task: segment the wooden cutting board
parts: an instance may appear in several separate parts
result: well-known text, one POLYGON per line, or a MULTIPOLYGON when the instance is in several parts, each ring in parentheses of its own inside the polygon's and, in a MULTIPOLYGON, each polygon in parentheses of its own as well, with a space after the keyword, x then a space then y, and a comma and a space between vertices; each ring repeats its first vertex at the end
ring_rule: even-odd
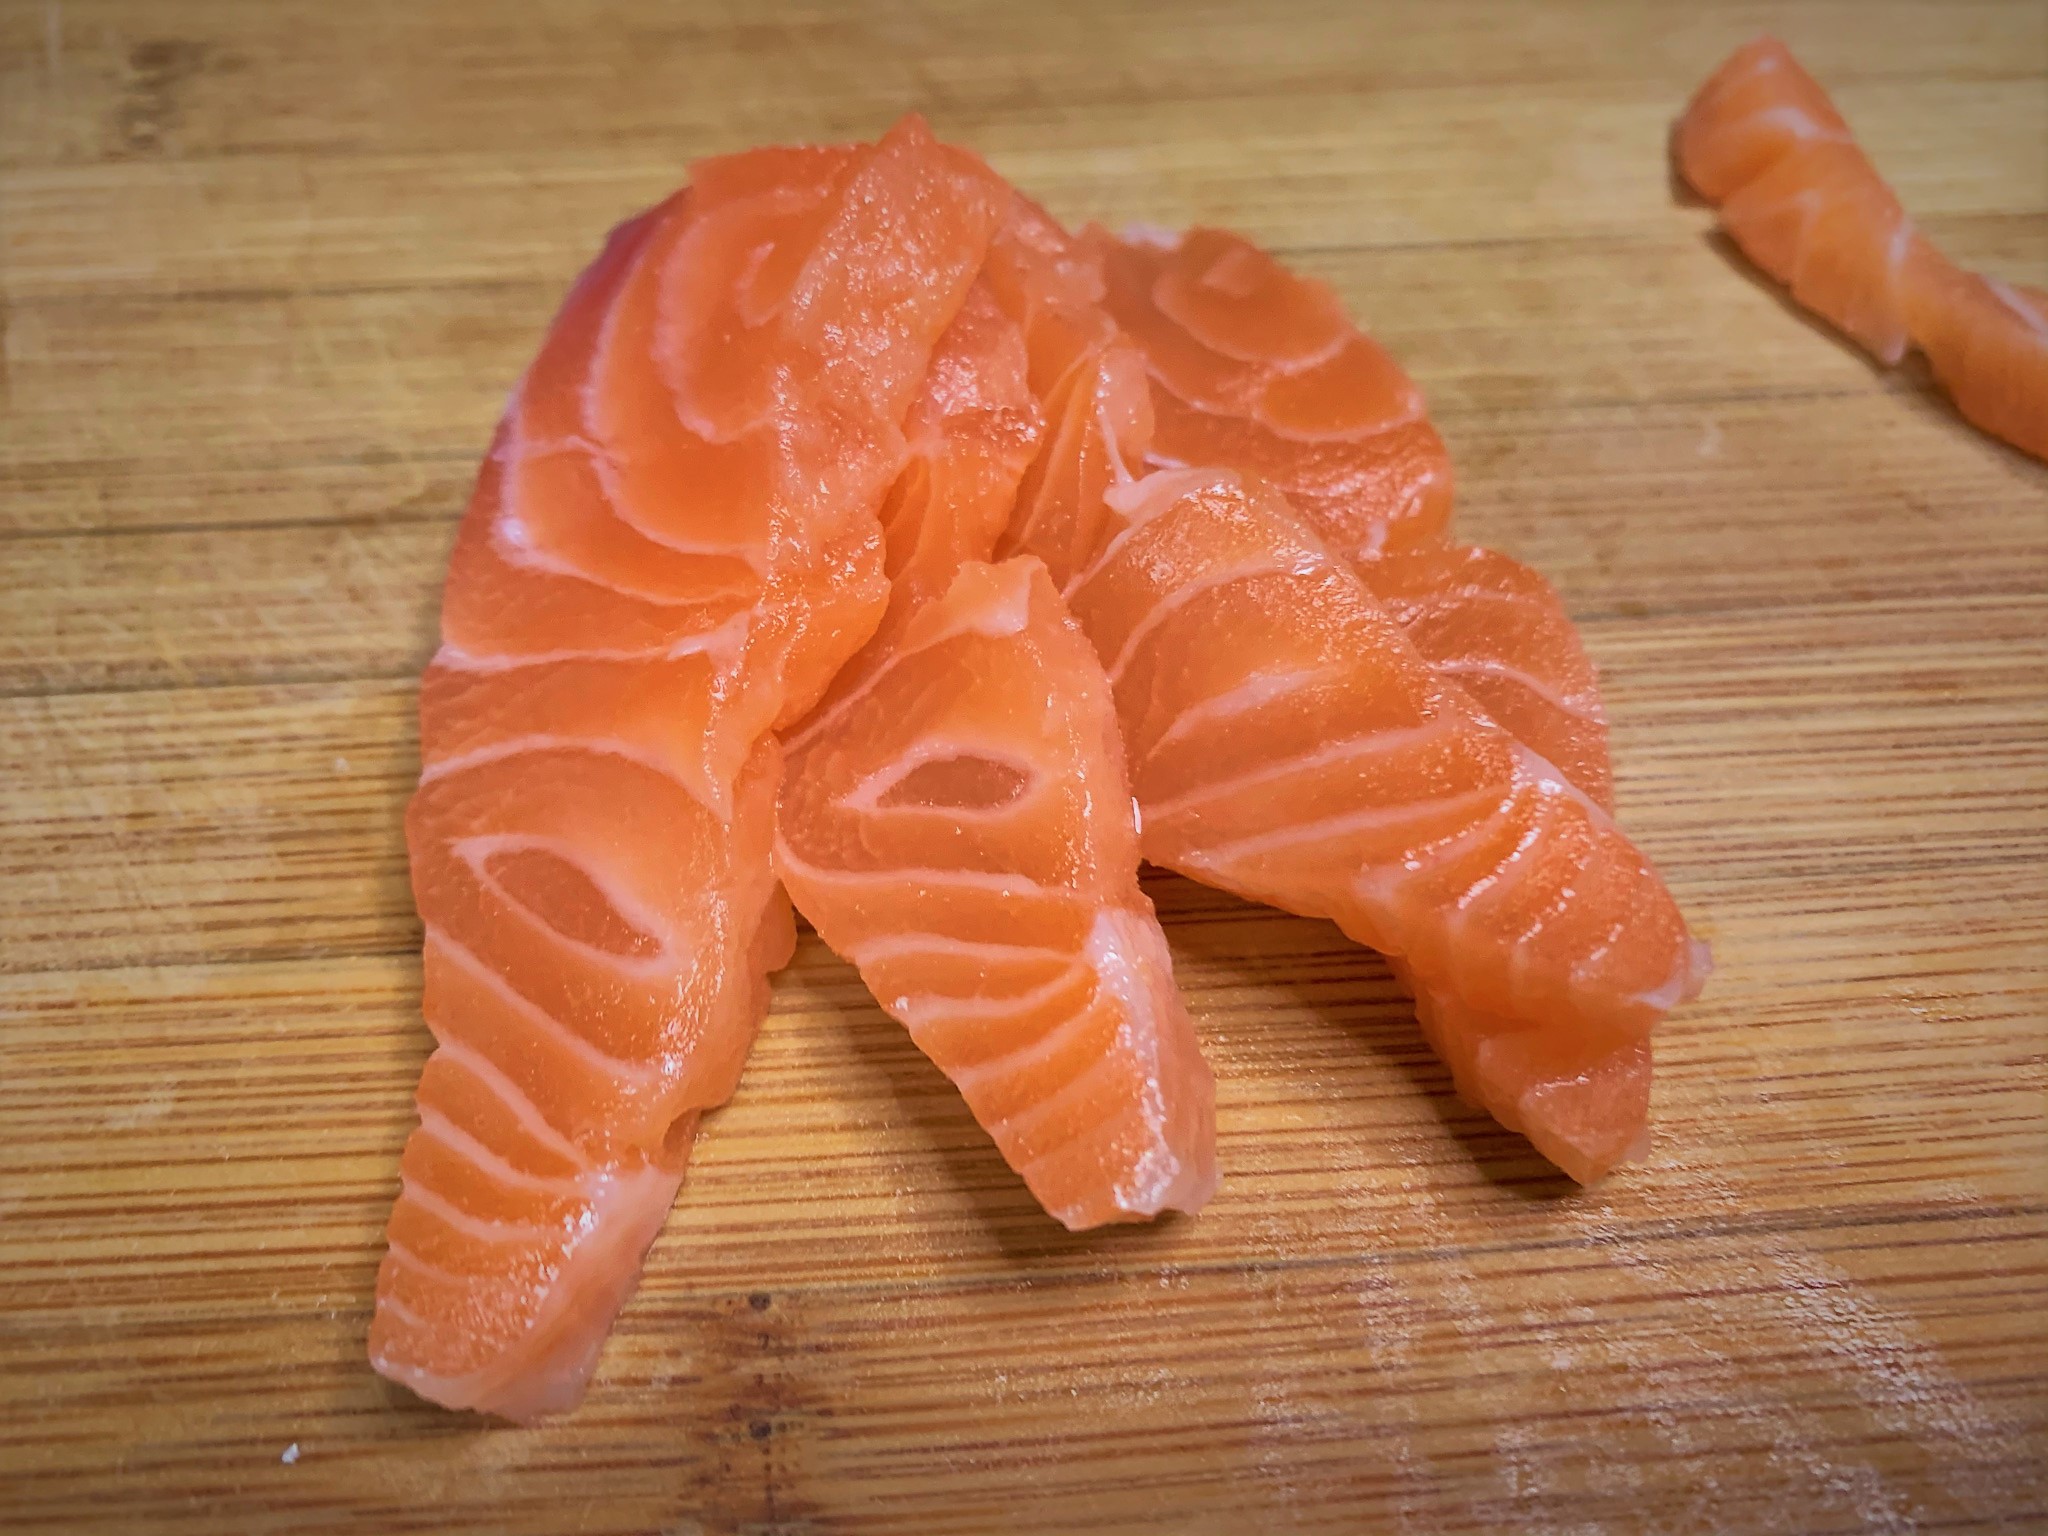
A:
POLYGON ((931 5, 49 0, 0 11, 0 1304, 0 1525, 10 1530, 796 1533, 2027 1530, 2048 1520, 2048 471, 1968 431, 1912 371, 1881 375, 1742 271, 1666 184, 1666 123, 1727 48, 1770 25, 1823 77, 1928 231, 1969 264, 2048 283, 2048 12, 2038 3, 1556 3, 931 5), (400 826, 442 561, 495 413, 564 285, 611 223, 670 188, 693 156, 764 140, 869 136, 913 106, 1068 216, 1238 225, 1334 283, 1427 388, 1459 466, 1464 533, 1539 564, 1564 591, 1606 675, 1624 817, 1717 950, 1713 986, 1662 1031, 1653 1155, 1581 1193, 1452 1097, 1382 964, 1335 933, 1163 878, 1150 881, 1219 1079, 1223 1192, 1200 1218, 1073 1238, 1040 1216, 944 1083, 813 938, 799 949, 737 1100, 708 1124, 690 1180, 579 1414, 529 1429, 437 1412, 371 1375, 363 1358, 373 1274, 425 1034, 400 826))

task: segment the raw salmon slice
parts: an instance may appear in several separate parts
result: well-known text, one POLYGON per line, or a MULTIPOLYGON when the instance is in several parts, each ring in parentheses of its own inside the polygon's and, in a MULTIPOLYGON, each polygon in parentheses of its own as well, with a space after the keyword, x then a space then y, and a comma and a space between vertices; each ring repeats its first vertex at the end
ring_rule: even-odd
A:
POLYGON ((421 1124, 408 1143, 369 1342, 376 1368, 435 1401, 523 1418, 573 1405, 676 1188, 699 1114, 730 1096, 794 931, 770 866, 781 755, 766 732, 803 714, 881 619, 888 591, 878 510, 909 456, 902 426, 938 339, 961 306, 1009 195, 993 174, 910 119, 867 148, 758 152, 698 166, 694 187, 621 229, 571 293, 502 422, 450 560, 440 649, 422 682, 422 781, 406 818, 416 898, 426 930, 424 1012, 438 1044, 419 1086, 421 1124))
POLYGON ((1149 456, 1153 465, 1221 466, 1257 475, 1278 489, 1332 547, 1353 559, 1442 542, 1452 509, 1452 467, 1441 439, 1427 418, 1422 394, 1389 355, 1353 325, 1328 286, 1292 272, 1245 238, 1225 231, 1197 228, 1181 235, 1118 240, 1092 228, 1082 243, 1102 263, 1107 311, 1145 355, 1157 425, 1149 456))
POLYGON ((1596 1177, 1641 1140, 1648 1099, 1611 1095, 1587 1077, 1588 1063, 1639 1052, 1656 1020, 1699 990, 1707 962, 1662 883, 1601 807, 1437 673, 1346 561, 1321 542, 1276 492, 1227 470, 1161 471, 1109 493, 1116 529, 1066 593, 1112 680, 1143 820, 1145 857, 1204 882, 1303 915, 1333 919, 1349 936, 1396 959, 1462 1089, 1582 1180, 1596 1177), (1496 1034, 1513 1037, 1513 1071, 1500 1066, 1496 1034))
POLYGON ((1037 560, 965 564, 944 597, 915 613, 883 665, 813 731, 792 737, 776 864, 795 901, 831 948, 855 962, 873 993, 947 1075, 1043 1207, 1071 1230, 1200 1207, 1215 1189, 1213 1083, 1174 983, 1170 956, 1152 908, 1137 886, 1138 840, 1115 712, 1099 663, 1037 560))
POLYGON ((679 1185, 700 1110, 727 1097, 767 1002, 767 975, 789 959, 795 932, 767 862, 779 757, 766 741, 740 778, 723 822, 674 789, 673 777, 571 740, 421 786, 409 818, 416 890, 428 922, 424 1006, 438 1042, 417 1089, 420 1124, 406 1144, 371 1329, 370 1358, 379 1371, 438 1403, 526 1419, 575 1406, 679 1185), (668 1113, 659 1135, 637 1145, 606 1132, 640 1122, 650 1101, 668 1113))
POLYGON ((1823 91, 1777 39, 1765 37, 1740 48, 1702 87, 1677 127, 1674 144, 1681 172, 1701 195, 1718 205, 1723 228, 1758 266, 1792 288, 1794 297, 1838 326, 1886 364, 1900 361, 1908 342, 1903 274, 1914 231, 1897 199, 1877 174, 1823 91))
MULTIPOLYGON (((1465 1096, 1522 1134, 1573 1177, 1590 1182, 1639 1147, 1646 1135, 1650 1057, 1646 1030, 1663 1009, 1698 988, 1706 963, 1659 885, 1604 817, 1610 778, 1593 672, 1555 595, 1535 574, 1492 552, 1429 546, 1343 561, 1268 492, 1260 494, 1243 570, 1198 559, 1207 538, 1227 553, 1229 533, 1191 516, 1188 557, 1152 565, 1149 588, 1115 621, 1116 603, 1077 612, 1100 649, 1119 621, 1159 626, 1180 648, 1160 664, 1158 709, 1173 711, 1156 744, 1140 747, 1133 695, 1118 687, 1149 857, 1204 882, 1309 915, 1338 916, 1355 939, 1386 950, 1415 943, 1436 957, 1422 969, 1397 954, 1395 971, 1417 996, 1421 1023, 1465 1096), (1356 861, 1358 836, 1380 818, 1398 835, 1405 810, 1357 746, 1381 731, 1397 746, 1412 722, 1390 724, 1373 674, 1341 687, 1346 649, 1369 669, 1397 614, 1406 640, 1378 658, 1420 700, 1436 699, 1489 754, 1496 782, 1471 804, 1504 809, 1481 844, 1523 873, 1529 866, 1499 834, 1541 809, 1566 826, 1533 828, 1568 855, 1574 831, 1586 837, 1589 871, 1616 878, 1593 894, 1611 907, 1634 887, 1644 896, 1638 943, 1663 955, 1662 980, 1637 981, 1645 1005, 1578 1008, 1568 999, 1492 1012, 1433 980, 1466 964, 1456 946, 1471 940, 1473 975, 1489 968, 1489 945, 1459 915, 1455 883, 1425 888, 1410 870, 1412 940, 1365 909, 1367 894, 1390 873, 1356 861), (1304 807, 1300 838, 1288 845, 1287 802, 1276 800, 1275 849, 1252 880, 1208 861, 1207 817, 1255 817, 1263 795, 1313 783, 1283 761, 1290 746, 1306 756, 1326 754, 1334 819, 1304 807), (1183 780, 1245 758, 1248 777, 1233 795, 1205 805, 1183 780), (1266 605, 1221 595, 1242 584, 1251 595, 1297 560, 1322 580, 1300 581, 1266 605), (1239 601, 1276 627, 1269 641, 1240 625, 1239 601), (1298 713, 1281 735, 1261 738, 1268 711, 1298 713), (1460 685, 1479 678, 1503 730, 1460 685), (1235 680, 1197 687, 1215 665, 1235 680), (1568 774, 1529 739, 1571 759, 1568 774), (1368 584, 1377 582, 1393 611, 1379 607, 1368 584), (1327 839, 1335 867, 1315 861, 1327 839)), ((1129 366, 1132 344, 1098 310, 1090 254, 1026 205, 999 231, 988 259, 998 295, 1027 328, 1034 386, 1048 408, 1047 438, 1026 479, 1005 548, 1042 552, 1076 604, 1113 558, 1132 559, 1126 472, 1148 454, 1151 393, 1129 366)), ((1532 947, 1539 951, 1563 933, 1530 914, 1532 947)), ((1494 952, 1490 970, 1514 972, 1524 961, 1494 952)), ((1592 913, 1587 901, 1565 896, 1583 925, 1592 913)))
POLYGON ((1157 428, 1145 455, 1153 465, 1215 466, 1258 476, 1278 488, 1328 544, 1351 559, 1423 653, 1597 801, 1611 804, 1611 771, 1595 673, 1557 592, 1539 574, 1495 551, 1444 547, 1451 509, 1452 472, 1443 443, 1427 420, 1421 393, 1389 356, 1351 323, 1329 287, 1294 273, 1241 236, 1199 228, 1177 239, 1160 236, 1119 242, 1094 229, 1080 247, 1103 267, 1107 310, 1145 355, 1157 428))
POLYGON ((1680 174, 1717 209, 1721 225, 1755 265, 1790 288, 1795 298, 1849 335, 1883 363, 1896 364, 1917 344, 1967 420, 2039 457, 2048 458, 2048 296, 1957 270, 1918 232, 1825 93, 1780 41, 1766 35, 1736 50, 1702 86, 1675 127, 1673 147, 1680 174))
POLYGON ((979 285, 941 342, 908 429, 914 455, 883 511, 894 590, 882 631, 835 685, 814 720, 790 733, 777 865, 802 911, 943 1070, 1046 1210, 1072 1229, 1198 1207, 1215 1188, 1213 1083, 1174 985, 1165 939, 1137 882, 1138 846, 1113 709, 1100 666, 1035 560, 986 564, 1040 436, 1022 331, 979 285))

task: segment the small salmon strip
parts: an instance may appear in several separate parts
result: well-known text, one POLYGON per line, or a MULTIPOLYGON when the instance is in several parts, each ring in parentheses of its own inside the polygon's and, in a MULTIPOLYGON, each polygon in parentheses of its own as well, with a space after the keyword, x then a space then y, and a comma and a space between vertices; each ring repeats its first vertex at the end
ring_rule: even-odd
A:
POLYGON ((1680 175, 1717 210, 1721 225, 1751 261, 1887 366, 1917 346, 1965 419, 2034 456, 2048 461, 2048 293, 1961 270, 1920 233, 1855 139, 1826 93, 1779 40, 1765 35, 1739 48, 1703 84, 1676 125, 1672 146, 1680 175))

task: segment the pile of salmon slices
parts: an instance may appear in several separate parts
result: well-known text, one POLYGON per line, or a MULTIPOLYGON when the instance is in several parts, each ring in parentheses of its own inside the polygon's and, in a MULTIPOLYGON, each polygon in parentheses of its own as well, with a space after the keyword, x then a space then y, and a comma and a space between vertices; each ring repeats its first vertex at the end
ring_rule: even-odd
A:
MULTIPOLYGON (((679 1187, 701 1116, 732 1095, 801 914, 938 1066, 1045 1211, 1072 1230, 1199 1209, 1217 1187, 1214 1089, 1140 862, 1339 927, 1388 958, 1459 1090, 1578 1181, 1597 1180, 1646 1141, 1653 1025, 1700 990, 1708 960, 1655 871, 1615 822, 1603 710, 1593 670, 1555 591, 1531 569, 1451 536, 1451 465, 1415 386, 1322 287, 1231 233, 1074 234, 913 116, 870 145, 759 150, 697 164, 686 189, 618 229, 569 294, 499 425, 449 561, 439 646, 421 684, 422 775, 405 824, 424 942, 424 1013, 437 1045, 423 1070, 368 1341, 375 1368, 434 1402, 523 1420, 573 1407, 679 1187)), ((1732 186, 1763 161, 1753 127, 1711 177, 1732 186)))

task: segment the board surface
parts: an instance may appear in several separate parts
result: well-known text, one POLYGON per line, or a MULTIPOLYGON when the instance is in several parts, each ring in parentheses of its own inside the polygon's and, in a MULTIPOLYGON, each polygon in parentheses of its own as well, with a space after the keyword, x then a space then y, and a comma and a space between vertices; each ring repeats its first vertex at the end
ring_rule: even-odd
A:
POLYGON ((2033 1530, 2048 1512, 2048 470, 1966 429, 1914 371, 1882 375, 1743 272, 1668 184, 1664 132, 1692 87, 1732 45, 1768 25, 1825 81, 1922 224, 1964 262, 2048 285, 2048 11, 2035 0, 1725 4, 1409 0, 1383 4, 502 4, 489 0, 7 0, 0 12, 0 1525, 10 1530, 738 1533, 2033 1530), (449 540, 495 414, 563 288, 611 224, 670 189, 693 157, 760 141, 870 136, 912 106, 1069 217, 1236 225, 1332 283, 1426 388, 1459 470, 1462 530, 1548 572, 1582 623, 1610 699, 1622 815, 1717 951, 1712 987, 1661 1032, 1652 1156, 1583 1194, 1454 1098, 1381 963, 1322 926, 1151 878, 1219 1085, 1223 1190, 1201 1218, 1072 1238, 1038 1214, 945 1083, 814 938, 804 939, 734 1104, 708 1121, 684 1194, 576 1416, 523 1430, 440 1413, 373 1376, 363 1359, 372 1283, 426 1035, 399 817, 417 767, 413 709, 449 540))

